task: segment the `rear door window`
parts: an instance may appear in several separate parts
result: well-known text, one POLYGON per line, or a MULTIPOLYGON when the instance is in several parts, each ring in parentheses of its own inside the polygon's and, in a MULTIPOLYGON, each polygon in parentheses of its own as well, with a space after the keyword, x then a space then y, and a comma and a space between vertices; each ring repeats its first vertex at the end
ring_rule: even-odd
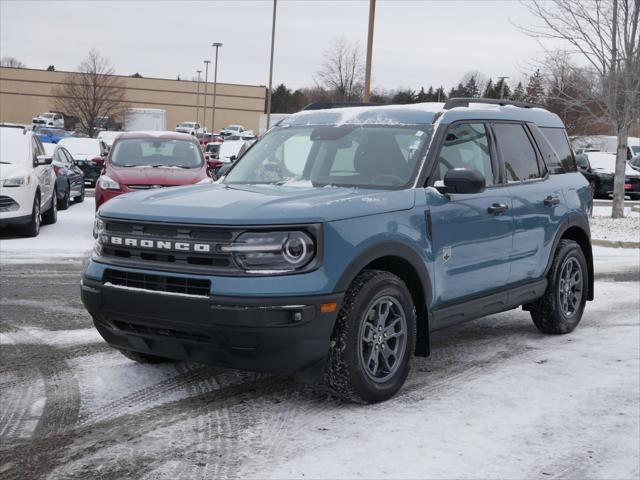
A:
POLYGON ((560 167, 563 173, 572 172, 576 172, 576 164, 565 130, 561 128, 543 128, 539 128, 558 155, 559 165, 549 165, 549 167, 560 167))
POLYGON ((497 143, 502 155, 506 174, 506 178, 508 182, 518 182, 540 178, 542 177, 535 150, 522 124, 502 124, 498 123, 493 125, 497 143))

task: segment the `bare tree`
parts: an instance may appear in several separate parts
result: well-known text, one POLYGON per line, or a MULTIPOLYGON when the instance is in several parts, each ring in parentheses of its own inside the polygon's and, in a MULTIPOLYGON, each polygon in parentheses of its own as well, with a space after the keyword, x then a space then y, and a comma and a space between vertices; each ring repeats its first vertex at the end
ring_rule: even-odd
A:
POLYGON ((623 217, 624 205, 624 178, 629 130, 632 124, 638 117, 640 110, 640 0, 595 0, 587 2, 580 0, 533 0, 524 4, 540 21, 540 25, 521 29, 526 33, 537 38, 560 40, 568 43, 571 48, 567 53, 582 59, 589 66, 577 68, 565 59, 561 60, 563 68, 573 68, 576 75, 589 76, 593 88, 582 97, 589 98, 587 102, 561 88, 565 101, 582 108, 593 115, 603 114, 615 131, 618 139, 614 184, 612 218, 623 217))
POLYGON ((61 85, 53 89, 56 109, 62 111, 67 115, 77 117, 81 130, 92 136, 96 133, 99 123, 99 117, 114 117, 119 115, 126 106, 124 102, 124 82, 118 77, 114 76, 114 70, 108 59, 104 58, 97 50, 92 49, 80 65, 77 72, 68 73, 61 85))
POLYGON ((15 57, 7 56, 3 56, 0 60, 0 67, 17 68, 26 68, 26 65, 15 57))
POLYGON ((364 52, 359 42, 351 43, 343 36, 333 41, 330 46, 324 53, 324 62, 321 70, 317 73, 316 82, 319 86, 331 92, 335 100, 350 101, 361 99, 363 91, 364 71, 364 52))

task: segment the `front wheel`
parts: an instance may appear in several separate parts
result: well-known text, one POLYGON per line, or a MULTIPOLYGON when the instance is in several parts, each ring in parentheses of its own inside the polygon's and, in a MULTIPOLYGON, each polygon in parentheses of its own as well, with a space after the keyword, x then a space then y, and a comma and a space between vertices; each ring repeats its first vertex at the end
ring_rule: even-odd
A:
POLYGON ((24 235, 28 237, 34 237, 38 236, 40 229, 41 219, 40 202, 40 198, 39 193, 35 195, 32 210, 31 218, 28 224, 24 228, 24 235))
POLYGON ((408 374, 410 360, 415 347, 416 329, 416 311, 410 292, 402 280, 389 272, 365 269, 354 281, 346 294, 332 335, 325 373, 325 380, 331 390, 344 400, 362 403, 374 403, 389 399, 401 388, 408 374))
POLYGON ((45 225, 53 224, 57 222, 57 193, 54 189, 51 205, 49 209, 42 215, 42 223, 45 225))
POLYGON ((564 334, 573 331, 580 322, 586 302, 588 286, 588 272, 587 263, 581 248, 575 241, 563 239, 558 245, 552 265, 548 275, 548 284, 546 292, 542 298, 530 305, 530 312, 533 322, 540 331, 551 334, 564 334))

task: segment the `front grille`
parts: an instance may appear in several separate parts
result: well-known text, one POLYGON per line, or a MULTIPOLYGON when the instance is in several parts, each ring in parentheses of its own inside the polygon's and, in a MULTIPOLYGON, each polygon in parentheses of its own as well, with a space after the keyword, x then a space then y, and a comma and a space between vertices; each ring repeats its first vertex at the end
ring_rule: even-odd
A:
POLYGON ((126 185, 128 189, 133 190, 144 190, 160 188, 164 188, 174 186, 172 185, 158 185, 144 184, 140 185, 137 184, 133 185, 126 185))
POLYGON ((151 291, 172 293, 205 296, 209 296, 210 290, 210 280, 185 278, 160 275, 154 275, 107 269, 105 272, 105 281, 117 286, 142 289, 151 291))
POLYGON ((218 246, 228 244, 244 230, 231 228, 197 225, 170 224, 149 222, 137 222, 118 220, 103 219, 105 226, 103 237, 120 236, 124 239, 133 239, 138 241, 138 245, 115 245, 110 242, 102 242, 102 256, 108 258, 110 262, 128 266, 138 267, 142 264, 151 268, 159 268, 182 272, 199 272, 211 274, 217 273, 224 274, 235 274, 243 271, 236 263, 230 253, 219 252, 218 246), (141 246, 141 241, 164 242, 174 243, 179 242, 199 243, 206 244, 209 248, 208 252, 186 251, 181 251, 171 248, 150 248, 141 246))
POLYGON ((193 341, 208 342, 213 343, 213 339, 208 335, 169 328, 164 328, 148 326, 121 320, 110 319, 111 321, 119 330, 140 335, 150 335, 161 336, 193 341))
POLYGON ((10 197, 6 196, 0 196, 0 212, 5 212, 14 211, 19 209, 19 205, 15 200, 10 197))

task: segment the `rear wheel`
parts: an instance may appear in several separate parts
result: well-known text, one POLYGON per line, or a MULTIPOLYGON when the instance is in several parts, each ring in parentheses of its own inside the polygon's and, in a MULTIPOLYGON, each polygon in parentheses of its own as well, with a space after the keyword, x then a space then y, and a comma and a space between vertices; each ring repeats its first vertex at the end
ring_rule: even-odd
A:
POLYGON ((127 350, 122 349, 118 349, 125 357, 129 359, 138 363, 149 364, 161 363, 166 362, 170 362, 174 360, 163 357, 127 350))
POLYGON ((30 221, 24 228, 24 235, 28 237, 34 237, 38 235, 40 230, 41 220, 40 201, 40 197, 38 192, 35 197, 30 221))
POLYGON ((347 292, 332 335, 325 374, 326 383, 333 392, 344 400, 362 403, 373 403, 389 399, 401 388, 408 374, 410 360, 415 347, 416 327, 416 312, 411 295, 403 281, 389 272, 372 270, 366 270, 357 277, 347 292))
POLYGON ((81 190, 81 194, 78 196, 74 197, 74 202, 77 203, 81 203, 84 201, 85 195, 85 189, 84 185, 82 185, 81 190))
POLYGON ((586 302, 588 286, 588 271, 586 259, 579 245, 574 241, 565 239, 560 241, 548 277, 548 284, 547 289, 543 297, 529 306, 532 319, 537 328, 544 333, 555 334, 564 334, 573 331, 580 322, 586 302))
POLYGON ((57 201, 57 206, 58 210, 67 210, 70 204, 70 186, 71 185, 67 184, 64 194, 63 198, 57 201))
POLYGON ((51 205, 49 209, 42 215, 42 222, 44 225, 53 224, 57 222, 57 191, 54 189, 51 205))

